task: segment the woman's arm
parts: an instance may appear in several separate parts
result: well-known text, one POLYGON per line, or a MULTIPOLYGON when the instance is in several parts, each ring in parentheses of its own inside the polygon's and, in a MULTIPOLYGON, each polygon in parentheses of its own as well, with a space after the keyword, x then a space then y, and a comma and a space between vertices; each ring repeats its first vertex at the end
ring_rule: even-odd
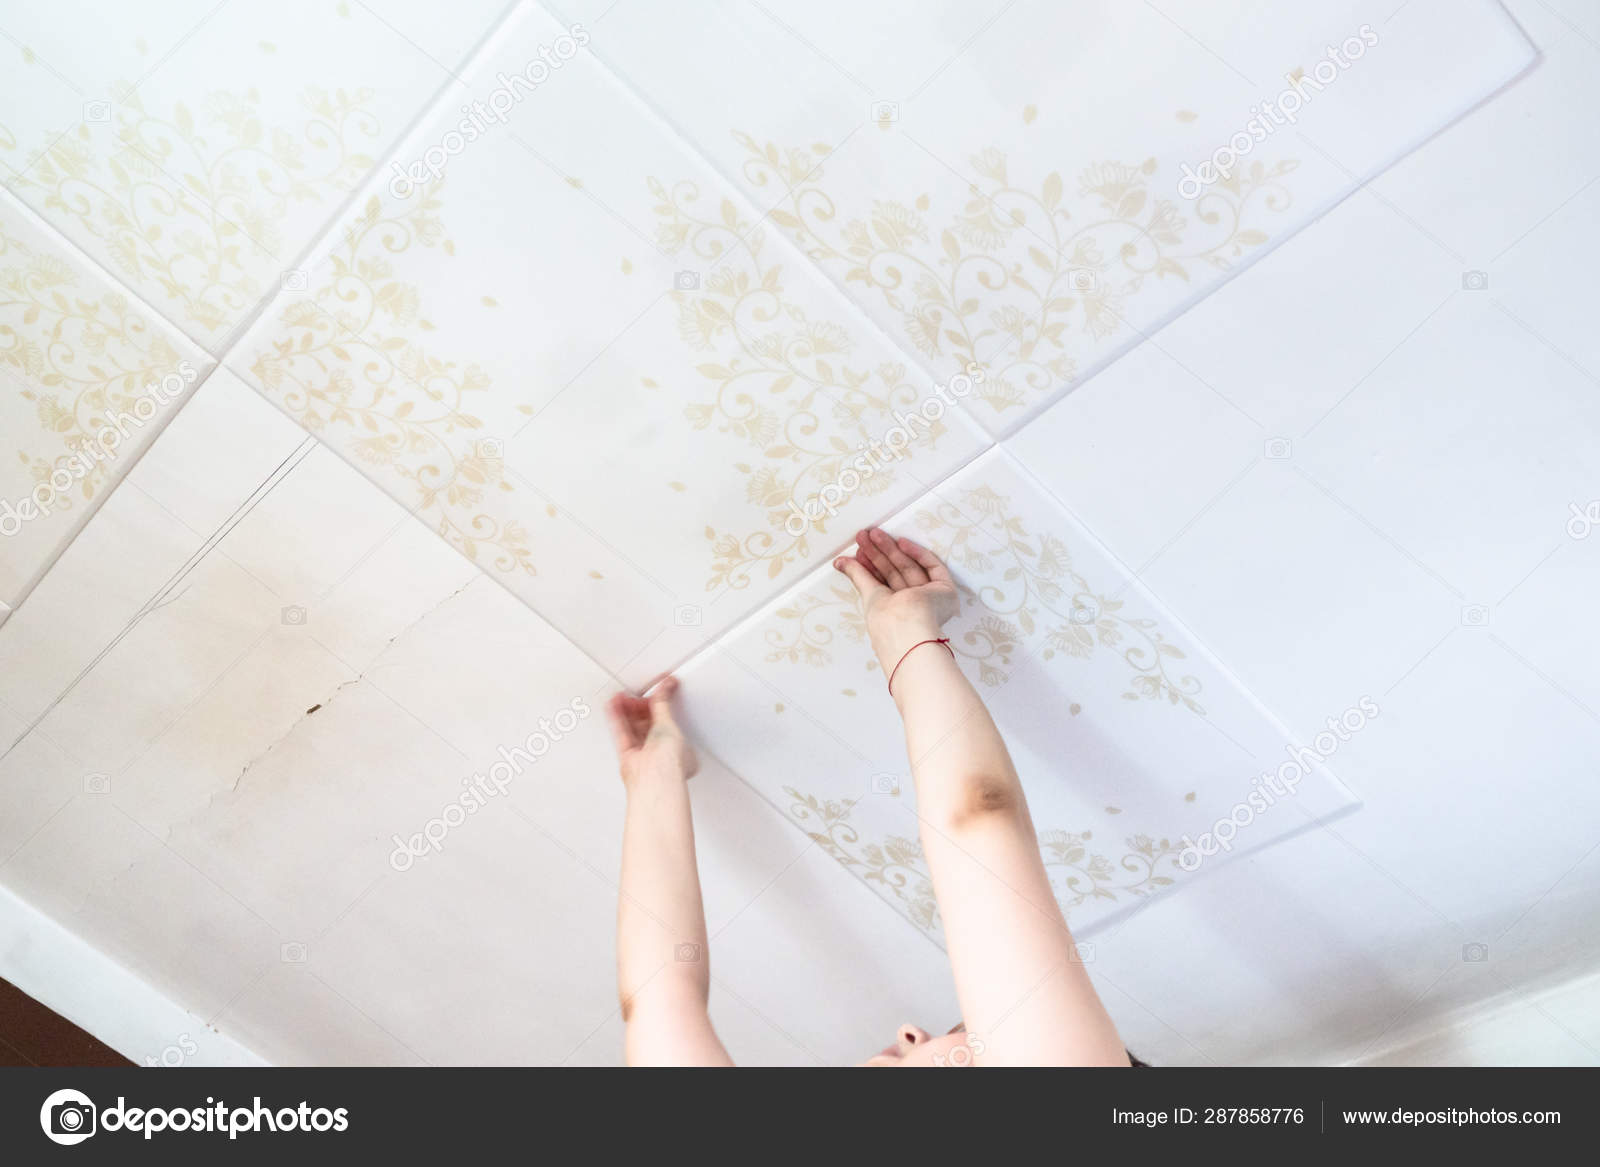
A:
POLYGON ((943 646, 918 642, 939 638, 941 626, 959 610, 959 598, 948 571, 935 555, 908 539, 896 540, 877 528, 859 532, 857 555, 834 561, 860 593, 872 642, 903 720, 916 790, 920 834, 942 919, 959 1000, 968 1032, 982 1042, 978 1065, 1128 1065, 1124 1048, 1076 953, 1067 924, 1051 891, 1022 788, 1004 742, 981 699, 943 646))
POLYGON ((708 1019, 709 980, 707 937, 696 863, 688 782, 698 767, 695 755, 675 723, 669 705, 678 683, 669 676, 646 700, 619 693, 607 705, 627 794, 619 899, 617 957, 621 1007, 626 1029, 625 1052, 628 1065, 733 1065, 708 1019))

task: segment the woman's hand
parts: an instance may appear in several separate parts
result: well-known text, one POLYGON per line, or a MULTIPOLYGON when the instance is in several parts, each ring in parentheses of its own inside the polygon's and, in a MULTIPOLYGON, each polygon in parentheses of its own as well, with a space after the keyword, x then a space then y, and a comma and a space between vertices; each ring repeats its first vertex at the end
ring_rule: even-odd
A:
POLYGON ((612 728, 624 785, 631 794, 640 784, 658 780, 685 781, 697 772, 698 764, 696 753, 676 723, 669 704, 678 689, 678 681, 670 676, 662 680, 646 699, 619 692, 607 704, 608 718, 612 728))
POLYGON ((892 669, 906 650, 919 641, 937 638, 942 625, 959 611, 959 596, 948 570, 937 556, 908 538, 895 539, 880 528, 870 528, 857 534, 857 555, 837 558, 833 565, 850 579, 861 598, 872 646, 885 670, 892 669))

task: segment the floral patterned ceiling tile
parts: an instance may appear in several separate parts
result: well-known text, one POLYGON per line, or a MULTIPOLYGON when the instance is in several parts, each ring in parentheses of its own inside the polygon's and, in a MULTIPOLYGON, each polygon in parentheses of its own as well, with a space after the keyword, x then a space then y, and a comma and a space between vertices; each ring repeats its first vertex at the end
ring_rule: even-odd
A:
POLYGON ((401 144, 405 164, 361 191, 351 215, 306 264, 304 286, 280 294, 227 363, 630 685, 680 662, 845 543, 851 529, 905 504, 981 451, 988 441, 958 410, 960 384, 934 385, 801 255, 777 238, 740 194, 707 169, 561 25, 532 7, 511 20, 465 80, 486 107, 507 101, 499 79, 538 65, 542 49, 566 61, 472 142, 461 140, 453 107, 401 144))
POLYGON ((209 357, 38 223, 27 210, 0 192, 0 604, 15 608, 212 367, 209 357))
POLYGON ((1302 7, 1288 20, 1261 21, 1243 3, 1167 5, 1026 0, 991 13, 986 6, 902 6, 905 20, 878 19, 865 30, 847 0, 783 0, 733 11, 713 0, 692 0, 666 9, 618 12, 598 27, 594 49, 768 212, 767 221, 796 244, 937 379, 976 361, 993 371, 972 401, 973 415, 994 434, 1009 434, 1056 397, 1092 375, 1527 67, 1535 52, 1498 4, 1417 0, 1393 23, 1394 4, 1353 0, 1302 7))
MULTIPOLYGON (((1237 854, 1269 845, 1357 805, 1347 791, 1271 717, 1159 602, 1147 593, 1004 452, 997 448, 906 509, 887 526, 921 540, 947 558, 964 595, 962 615, 948 629, 957 658, 994 713, 1022 776, 1053 885, 1076 930, 1088 933, 1237 854)), ((870 649, 854 591, 829 565, 816 572, 684 671, 688 710, 700 739, 812 836, 816 842, 931 936, 941 927, 917 840, 918 824, 899 722, 870 649)))
POLYGON ((407 0, 374 5, 317 0, 256 0, 220 5, 204 0, 168 4, 99 6, 88 21, 73 4, 35 5, 7 11, 7 39, 23 45, 21 65, 0 75, 0 176, 4 185, 208 350, 218 352, 267 297, 399 137, 441 91, 449 95, 450 73, 492 28, 504 0, 470 0, 445 7, 407 0))

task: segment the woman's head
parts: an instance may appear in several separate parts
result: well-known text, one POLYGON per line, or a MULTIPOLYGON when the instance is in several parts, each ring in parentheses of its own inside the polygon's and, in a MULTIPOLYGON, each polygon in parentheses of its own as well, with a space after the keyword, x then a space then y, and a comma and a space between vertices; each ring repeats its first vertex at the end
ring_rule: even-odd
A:
POLYGON ((896 1032, 895 1040, 862 1065, 870 1067, 966 1067, 974 1065, 974 1054, 982 1048, 970 1040, 963 1024, 959 1024, 942 1036, 936 1038, 920 1027, 903 1023, 896 1032))
MULTIPOLYGON (((982 1040, 966 1033, 964 1023, 959 1023, 944 1035, 937 1038, 913 1024, 904 1024, 899 1027, 892 1043, 862 1064, 869 1067, 968 1067, 976 1065, 974 1056, 984 1051, 982 1040)), ((1129 1051, 1125 1051, 1130 1067, 1149 1068, 1143 1061, 1129 1051)))

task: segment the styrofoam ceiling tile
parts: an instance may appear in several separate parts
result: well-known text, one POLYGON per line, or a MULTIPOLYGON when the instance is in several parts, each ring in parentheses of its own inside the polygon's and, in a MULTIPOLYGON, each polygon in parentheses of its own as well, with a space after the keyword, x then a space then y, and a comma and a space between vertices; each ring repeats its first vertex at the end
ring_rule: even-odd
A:
MULTIPOLYGON (((756 224, 755 214, 584 52, 554 72, 499 125, 449 157, 444 181, 416 188, 386 173, 358 198, 356 213, 307 266, 307 286, 275 301, 229 363, 613 671, 636 684, 677 663, 840 544, 839 525, 899 506, 982 449, 983 438, 955 412, 917 427, 911 453, 857 480, 838 520, 796 518, 796 511, 925 398, 916 370, 794 251, 756 224)), ((492 98, 498 76, 526 69, 542 47, 572 42, 562 27, 532 8, 511 21, 467 78, 474 92, 492 98)), ((433 145, 452 141, 459 113, 447 108, 403 145, 399 154, 421 166, 433 145)))
POLYGON ((470 0, 444 8, 417 0, 394 0, 378 6, 296 0, 222 5, 188 0, 165 6, 60 4, 8 12, 7 35, 22 46, 21 63, 0 77, 0 173, 8 188, 197 341, 212 350, 280 284, 280 277, 427 104, 502 10, 504 0, 470 0))
POLYGON ((1447 132, 1373 183, 1374 190, 1475 269, 1487 269, 1524 234, 1595 178, 1594 157, 1600 146, 1600 127, 1586 119, 1561 117, 1562 111, 1586 108, 1593 100, 1592 80, 1600 48, 1549 3, 1515 0, 1512 15, 1541 48, 1539 65, 1518 85, 1474 116, 1472 125, 1447 132), (1471 197, 1489 181, 1495 185, 1493 199, 1471 197))
POLYGON ((319 978, 306 962, 279 963, 233 1001, 216 1021, 217 1028, 232 1035, 271 1064, 302 1066, 343 1065, 368 1066, 417 1066, 427 1062, 319 978))
POLYGON ((992 371, 971 402, 974 415, 989 431, 1002 434, 1128 349, 1521 71, 1535 58, 1532 48, 1497 4, 1414 3, 1393 23, 1394 5, 1350 0, 1297 9, 1293 20, 1204 4, 1050 3, 946 6, 864 25, 849 0, 794 0, 730 10, 712 0, 694 0, 600 23, 592 47, 768 212, 769 223, 789 236, 934 378, 948 378, 974 360, 992 371), (1238 168, 1208 186, 1179 181, 1237 138, 1238 168), (1265 100, 1286 113, 1257 116, 1265 100))
POLYGON ((1462 293, 1416 330, 1415 335, 1295 447, 1295 464, 1402 546, 1459 597, 1462 609, 1494 607, 1551 549, 1573 541, 1565 527, 1594 500, 1600 473, 1600 401, 1595 378, 1487 298, 1462 293))
POLYGON ((150 984, 203 1016, 214 1015, 239 991, 279 959, 279 944, 270 926, 117 809, 108 794, 85 792, 77 765, 68 763, 52 777, 78 788, 76 795, 0 867, 7 887, 110 956, 135 970, 150 984))
POLYGON ((0 601, 15 607, 212 367, 210 359, 38 222, 4 192, 0 192, 0 601))
MULTIPOLYGON (((1091 536, 1062 512, 1004 452, 995 450, 887 524, 945 556, 964 596, 962 616, 947 628, 957 659, 986 700, 1018 765, 1057 898, 1082 936, 1232 854, 1256 849, 1354 806, 1353 798, 1277 724, 1091 536), (1207 835, 1228 845, 1210 858, 1188 844, 1209 850, 1207 835), (1250 824, 1219 828, 1237 810, 1250 824)), ((931 936, 942 934, 931 884, 921 859, 913 783, 905 771, 904 742, 852 588, 830 565, 743 625, 715 655, 695 661, 685 673, 687 708, 700 737, 845 866, 931 936)))

